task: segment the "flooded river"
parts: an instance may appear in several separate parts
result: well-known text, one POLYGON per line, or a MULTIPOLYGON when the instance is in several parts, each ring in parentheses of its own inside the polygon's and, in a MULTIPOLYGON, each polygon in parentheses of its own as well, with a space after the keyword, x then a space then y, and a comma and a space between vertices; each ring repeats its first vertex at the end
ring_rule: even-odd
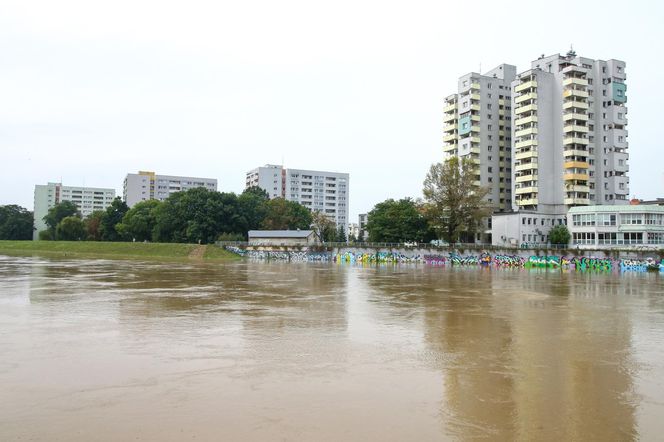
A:
POLYGON ((0 257, 0 440, 87 441, 97 440, 418 441, 455 440, 661 440, 664 429, 664 277, 649 273, 606 274, 551 271, 410 266, 363 267, 350 265, 265 263, 185 264, 0 257))

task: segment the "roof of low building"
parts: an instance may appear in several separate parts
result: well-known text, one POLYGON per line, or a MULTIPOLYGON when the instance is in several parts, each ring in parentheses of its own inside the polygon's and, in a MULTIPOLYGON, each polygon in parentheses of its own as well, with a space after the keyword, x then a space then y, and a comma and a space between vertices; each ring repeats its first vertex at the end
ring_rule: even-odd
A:
POLYGON ((311 230, 250 230, 248 233, 249 238, 255 237, 264 238, 306 238, 314 232, 311 230))

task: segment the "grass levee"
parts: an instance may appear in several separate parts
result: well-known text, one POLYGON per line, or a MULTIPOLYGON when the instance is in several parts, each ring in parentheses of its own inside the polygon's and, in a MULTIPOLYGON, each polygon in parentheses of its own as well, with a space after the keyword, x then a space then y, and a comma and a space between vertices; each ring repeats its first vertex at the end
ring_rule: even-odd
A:
MULTIPOLYGON (((181 261, 189 260, 190 254, 199 246, 195 244, 163 243, 74 241, 0 241, 0 254, 37 255, 57 257, 126 259, 169 259, 181 261)), ((205 261, 218 261, 239 259, 235 255, 219 247, 212 245, 207 245, 203 256, 205 261)))

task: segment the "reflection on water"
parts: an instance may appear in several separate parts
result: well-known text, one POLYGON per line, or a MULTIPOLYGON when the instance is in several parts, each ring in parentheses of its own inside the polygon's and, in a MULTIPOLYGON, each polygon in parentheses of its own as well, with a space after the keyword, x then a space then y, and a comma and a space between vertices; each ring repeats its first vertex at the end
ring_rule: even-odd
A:
POLYGON ((0 257, 0 388, 0 439, 50 440, 185 440, 562 440, 625 440, 658 438, 664 428, 660 418, 664 413, 664 285, 660 274, 588 274, 544 270, 410 267, 361 267, 320 264, 245 263, 187 265, 96 260, 87 261, 0 257))

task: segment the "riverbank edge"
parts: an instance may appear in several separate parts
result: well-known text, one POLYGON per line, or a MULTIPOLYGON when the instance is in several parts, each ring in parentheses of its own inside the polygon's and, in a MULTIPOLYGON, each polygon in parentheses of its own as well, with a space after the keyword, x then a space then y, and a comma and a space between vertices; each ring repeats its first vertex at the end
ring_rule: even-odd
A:
POLYGON ((237 255, 213 245, 204 245, 175 243, 109 242, 85 241, 10 241, 0 240, 0 254, 11 256, 36 256, 62 258, 91 259, 140 260, 151 260, 189 262, 228 262, 242 260, 237 255))

